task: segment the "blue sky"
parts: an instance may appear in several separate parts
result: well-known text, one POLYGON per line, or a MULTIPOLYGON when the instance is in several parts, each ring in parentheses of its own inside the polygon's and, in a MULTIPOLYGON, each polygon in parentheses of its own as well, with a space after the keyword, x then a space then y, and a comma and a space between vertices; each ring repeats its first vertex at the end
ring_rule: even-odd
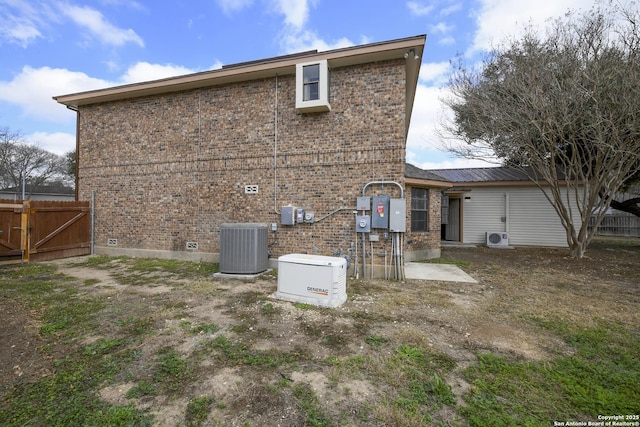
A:
POLYGON ((462 52, 470 63, 480 60, 483 52, 509 35, 516 35, 528 22, 542 27, 548 18, 562 16, 568 9, 587 10, 595 0, 540 0, 533 2, 518 0, 218 0, 0 0, 0 127, 22 132, 26 141, 61 155, 75 148, 75 114, 53 100, 53 96, 213 69, 224 65, 312 49, 324 50, 426 34, 427 38, 407 146, 407 161, 426 168, 442 168, 484 166, 488 164, 457 159, 440 149, 442 145, 433 129, 446 112, 441 104, 450 70, 449 61, 462 52))

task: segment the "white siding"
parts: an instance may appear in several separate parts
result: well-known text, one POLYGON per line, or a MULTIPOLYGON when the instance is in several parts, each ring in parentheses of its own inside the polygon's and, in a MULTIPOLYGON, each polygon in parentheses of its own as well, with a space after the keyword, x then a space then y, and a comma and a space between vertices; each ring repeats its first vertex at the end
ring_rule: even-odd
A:
POLYGON ((467 195, 472 198, 464 201, 464 243, 479 244, 486 244, 485 231, 495 232, 507 231, 509 235, 509 244, 517 246, 548 246, 567 247, 566 234, 557 214, 540 189, 536 187, 489 187, 485 188, 475 188, 467 195), (506 217, 506 222, 502 222, 502 217, 506 217))
POLYGON ((505 224, 500 218, 506 216, 505 192, 505 188, 475 188, 469 193, 465 194, 462 200, 463 206, 463 239, 464 243, 482 244, 486 242, 485 234, 487 231, 496 232, 506 231, 505 224))
POLYGON ((513 245, 550 246, 567 247, 566 233, 557 214, 540 189, 532 187, 533 188, 516 188, 509 190, 509 221, 508 225, 509 243, 513 245))

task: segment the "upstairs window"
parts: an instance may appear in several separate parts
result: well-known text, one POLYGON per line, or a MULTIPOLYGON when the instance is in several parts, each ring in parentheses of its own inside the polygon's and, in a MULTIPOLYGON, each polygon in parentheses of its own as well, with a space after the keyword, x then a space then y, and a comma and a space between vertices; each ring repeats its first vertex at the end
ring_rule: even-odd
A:
POLYGON ((329 98, 329 82, 328 65, 326 60, 319 61, 300 64, 296 64, 296 107, 299 112, 317 112, 330 111, 329 98))
POLYGON ((303 73, 303 101, 312 101, 320 99, 319 98, 320 66, 319 64, 312 64, 310 65, 306 65, 302 67, 303 73))

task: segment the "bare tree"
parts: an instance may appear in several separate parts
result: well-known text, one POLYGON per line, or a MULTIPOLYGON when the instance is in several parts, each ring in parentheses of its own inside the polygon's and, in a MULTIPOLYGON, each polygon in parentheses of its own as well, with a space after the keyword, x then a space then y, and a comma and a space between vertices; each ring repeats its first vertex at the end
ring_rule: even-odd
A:
POLYGON ((25 143, 22 134, 3 127, 0 131, 0 184, 2 188, 11 186, 23 190, 23 185, 26 184, 28 197, 30 197, 33 190, 44 184, 54 181, 64 181, 69 179, 66 173, 66 161, 64 157, 47 151, 39 147, 25 143))
POLYGON ((504 164, 522 169, 541 189, 561 219, 572 256, 582 258, 615 194, 636 179, 640 163, 640 15, 611 4, 580 15, 571 12, 551 23, 545 36, 528 27, 521 38, 508 40, 502 47, 494 49, 483 62, 481 69, 469 69, 461 61, 451 80, 451 97, 443 101, 453 110, 454 118, 443 126, 443 135, 466 143, 455 145, 449 143, 449 150, 466 158, 496 158, 504 164), (595 216, 596 227, 588 227, 591 216, 595 216))

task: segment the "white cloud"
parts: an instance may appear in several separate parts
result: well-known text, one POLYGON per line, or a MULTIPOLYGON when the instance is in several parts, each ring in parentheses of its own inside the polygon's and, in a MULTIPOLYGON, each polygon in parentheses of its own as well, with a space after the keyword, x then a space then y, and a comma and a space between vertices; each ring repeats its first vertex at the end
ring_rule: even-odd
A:
POLYGON ((462 10, 462 2, 456 2, 440 10, 439 13, 440 16, 447 16, 462 10))
POLYGON ((480 160, 474 159, 456 158, 444 159, 437 161, 416 162, 415 160, 409 159, 408 155, 407 161, 422 169, 430 170, 437 169, 453 169, 476 168, 496 167, 501 165, 495 163, 491 163, 480 160))
POLYGON ((146 8, 140 3, 136 1, 128 0, 100 0, 101 3, 106 5, 119 7, 121 6, 125 6, 132 9, 143 10, 146 8))
POLYGON ((416 16, 422 16, 427 15, 433 11, 434 10, 434 6, 433 5, 429 5, 425 6, 420 3, 416 1, 410 1, 406 3, 407 7, 412 14, 416 16))
POLYGON ((332 43, 327 42, 319 37, 314 31, 308 30, 301 31, 295 30, 291 31, 286 29, 281 33, 280 40, 280 45, 282 50, 287 53, 292 53, 315 49, 319 51, 324 51, 353 46, 354 44, 352 41, 344 37, 339 39, 332 43))
POLYGON ((36 25, 30 20, 10 15, 3 17, 4 22, 0 28, 0 38, 9 42, 18 44, 23 47, 26 47, 36 39, 43 36, 36 25))
POLYGON ((81 7, 68 4, 61 4, 60 7, 63 13, 78 25, 87 29, 94 37, 98 38, 101 42, 109 45, 120 46, 130 42, 143 47, 144 43, 141 37, 136 34, 132 29, 122 29, 115 26, 106 20, 104 16, 98 11, 89 7, 81 7))
POLYGON ((275 4, 277 11, 285 16, 285 23, 299 29, 305 26, 309 13, 309 0, 275 0, 275 4))
POLYGON ((448 77, 449 62, 422 64, 419 83, 417 87, 410 127, 407 139, 407 161, 419 167, 426 169, 441 169, 475 167, 486 167, 495 166, 495 164, 482 161, 457 158, 445 149, 448 144, 463 144, 462 142, 450 141, 444 142, 438 131, 444 121, 450 120, 451 111, 440 101, 449 94, 447 87, 440 87, 440 83, 448 77))
POLYGON ((25 136, 26 141, 48 151, 59 155, 63 155, 68 152, 75 150, 76 146, 75 145, 76 140, 75 135, 62 132, 49 133, 41 132, 37 132, 25 136))
POLYGON ((412 151, 431 150, 439 150, 442 146, 436 133, 435 128, 443 113, 443 107, 440 100, 444 90, 434 86, 429 86, 419 83, 417 87, 407 141, 407 149, 412 151))
MULTIPOLYGON (((278 40, 281 50, 285 53, 293 53, 315 49, 319 51, 324 51, 353 46, 354 42, 345 37, 330 42, 321 38, 316 31, 305 28, 307 23, 310 8, 315 5, 315 0, 272 0, 277 13, 284 15, 284 25, 278 36, 278 40)), ((365 36, 361 36, 361 43, 368 43, 369 39, 365 36)))
POLYGON ((448 33, 454 29, 454 25, 448 25, 448 24, 444 22, 440 22, 430 27, 432 33, 440 34, 444 34, 448 33))
MULTIPOLYGON (((21 112, 22 116, 55 123, 66 126, 73 124, 76 118, 75 113, 54 101, 51 97, 116 86, 118 85, 158 79, 195 72, 183 67, 172 65, 163 65, 141 62, 132 66, 116 81, 109 81, 90 77, 84 73, 71 71, 66 69, 44 67, 40 68, 24 67, 19 74, 9 81, 0 81, 0 100, 10 104, 17 105, 21 112)), ((56 154, 63 154, 75 148, 75 136, 69 133, 60 132, 54 133, 36 132, 26 136, 26 140, 56 154)))
POLYGON ((75 115, 52 100, 53 96, 100 88, 110 86, 110 82, 99 79, 92 78, 81 72, 74 72, 64 69, 46 67, 36 68, 25 66, 17 76, 11 81, 0 81, 0 99, 20 106, 24 115, 35 117, 55 122, 65 122, 73 120, 75 115))
POLYGON ((430 26, 430 34, 433 36, 443 35, 438 38, 437 43, 440 45, 450 45, 455 43, 455 38, 449 34, 455 29, 455 26, 446 23, 441 21, 436 24, 430 26))
POLYGON ((194 71, 184 67, 170 64, 163 65, 161 64, 151 64, 147 62, 138 62, 127 70, 125 74, 120 79, 122 83, 126 84, 135 83, 166 78, 193 73, 194 71))
POLYGON ((218 5, 222 8, 225 14, 229 14, 233 13, 250 6, 253 4, 253 0, 217 0, 218 5))
POLYGON ((529 2, 518 2, 511 0, 482 0, 480 7, 475 16, 478 27, 472 47, 472 51, 487 50, 501 41, 507 36, 518 36, 529 23, 543 28, 547 19, 561 16, 570 9, 580 9, 585 11, 593 5, 596 0, 564 0, 529 2))
POLYGON ((0 42, 4 41, 10 43, 15 43, 25 48, 39 38, 43 38, 41 27, 45 26, 46 21, 45 16, 49 13, 49 8, 45 5, 39 5, 36 7, 29 2, 10 0, 0 1, 0 22, 3 22, 0 26, 0 42))
POLYGON ((150 64, 144 61, 131 66, 117 81, 109 81, 90 77, 84 73, 71 71, 66 69, 45 67, 37 68, 26 66, 10 81, 0 81, 0 100, 20 106, 23 115, 52 122, 67 123, 74 120, 75 114, 55 102, 51 97, 110 87, 122 84, 134 83, 193 73, 194 71, 187 68, 173 65, 150 64))
POLYGON ((445 36, 447 37, 439 38, 436 44, 444 46, 448 46, 452 45, 456 43, 456 39, 454 37, 450 36, 445 36))
POLYGON ((277 38, 282 52, 287 53, 293 53, 315 49, 322 51, 352 46, 355 44, 345 36, 333 42, 328 42, 322 39, 315 31, 305 28, 309 15, 310 7, 315 6, 315 0, 272 0, 272 5, 275 12, 284 16, 284 24, 277 38))
POLYGON ((451 70, 451 64, 447 61, 442 61, 444 62, 422 64, 420 70, 419 78, 421 82, 430 82, 433 86, 437 86, 442 85, 448 82, 448 78, 451 70))

